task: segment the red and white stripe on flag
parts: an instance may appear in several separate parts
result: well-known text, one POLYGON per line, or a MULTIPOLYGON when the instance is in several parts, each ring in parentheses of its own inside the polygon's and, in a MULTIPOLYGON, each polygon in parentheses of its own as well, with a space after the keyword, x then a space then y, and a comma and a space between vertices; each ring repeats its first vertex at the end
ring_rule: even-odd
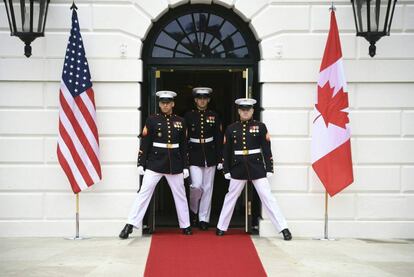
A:
POLYGON ((348 114, 349 105, 348 100, 347 86, 344 74, 342 54, 338 28, 336 23, 335 12, 331 10, 331 16, 330 29, 320 70, 318 84, 317 102, 315 106, 315 111, 316 115, 313 122, 312 143, 312 166, 315 172, 325 187, 330 196, 333 196, 345 188, 353 182, 353 175, 351 151, 349 119, 348 114))
POLYGON ((75 9, 73 9, 72 16, 72 27, 66 51, 59 96, 59 132, 57 152, 58 160, 68 179, 71 185, 73 192, 77 193, 91 186, 101 180, 101 168, 99 158, 99 143, 98 132, 96 122, 96 110, 90 74, 88 65, 79 28, 79 24, 77 14, 75 9))

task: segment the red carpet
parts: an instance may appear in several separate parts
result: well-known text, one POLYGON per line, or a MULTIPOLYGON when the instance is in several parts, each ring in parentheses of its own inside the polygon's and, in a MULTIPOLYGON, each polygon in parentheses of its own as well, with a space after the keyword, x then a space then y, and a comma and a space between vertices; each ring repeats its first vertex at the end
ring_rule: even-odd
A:
POLYGON ((205 231, 194 230, 193 236, 186 236, 181 234, 180 230, 163 230, 153 233, 150 250, 146 265, 145 276, 215 276, 213 277, 221 276, 250 276, 266 276, 265 272, 252 241, 249 235, 240 230, 231 230, 221 237, 215 236, 215 230, 205 231))

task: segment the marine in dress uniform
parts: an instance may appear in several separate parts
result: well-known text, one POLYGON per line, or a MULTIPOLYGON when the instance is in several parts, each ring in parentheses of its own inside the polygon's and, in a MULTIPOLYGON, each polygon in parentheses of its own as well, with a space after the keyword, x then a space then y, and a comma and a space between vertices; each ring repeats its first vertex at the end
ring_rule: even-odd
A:
POLYGON ((210 98, 212 92, 212 88, 200 87, 193 88, 193 95, 195 99, 196 109, 188 112, 184 116, 188 129, 188 146, 190 169, 191 184, 190 189, 190 212, 193 223, 197 220, 196 216, 198 213, 199 226, 201 230, 207 230, 210 217, 213 188, 216 166, 218 170, 222 169, 221 157, 222 143, 222 126, 217 113, 211 110, 207 109, 210 98))
POLYGON ((252 181, 265 209, 277 231, 282 233, 285 240, 291 240, 292 236, 289 230, 285 219, 279 208, 275 198, 271 193, 270 185, 267 178, 273 174, 273 160, 271 151, 270 138, 265 124, 252 119, 253 111, 253 106, 257 100, 246 98, 241 98, 234 101, 238 106, 238 112, 240 116, 240 120, 228 126, 226 130, 223 145, 223 171, 225 178, 230 180, 229 190, 225 197, 216 232, 217 236, 222 236, 228 228, 234 209, 236 202, 242 191, 247 181, 252 181))
POLYGON ((184 178, 189 177, 186 129, 185 121, 180 117, 172 113, 176 93, 171 91, 159 91, 155 94, 159 97, 159 105, 161 113, 153 115, 147 118, 146 122, 141 135, 141 140, 138 158, 138 171, 140 175, 144 175, 141 187, 137 195, 129 214, 127 223, 119 235, 120 239, 126 239, 133 230, 140 227, 144 216, 156 186, 160 179, 165 176, 171 189, 175 203, 180 227, 187 236, 192 234, 189 218, 189 213, 184 184, 184 178))

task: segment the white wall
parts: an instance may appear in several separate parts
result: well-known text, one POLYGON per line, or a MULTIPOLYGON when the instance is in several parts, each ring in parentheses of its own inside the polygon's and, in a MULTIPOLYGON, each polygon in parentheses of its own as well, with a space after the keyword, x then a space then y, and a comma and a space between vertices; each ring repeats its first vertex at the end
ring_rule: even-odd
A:
MULTIPOLYGON (((414 67, 414 1, 398 1, 393 22, 392 36, 381 39, 377 44, 377 55, 373 59, 368 56, 368 44, 364 39, 355 37, 352 11, 349 1, 335 1, 345 63, 345 71, 349 86, 355 183, 339 195, 329 200, 330 220, 330 235, 338 237, 414 238, 414 67)), ((63 173, 56 162, 57 108, 59 83, 70 22, 70 1, 63 0, 50 3, 45 37, 33 41, 33 55, 29 60, 23 56, 23 43, 9 34, 4 5, 0 7, 0 236, 69 236, 74 234, 75 198, 63 173)), ((271 131, 276 172, 271 181, 272 187, 295 236, 319 236, 323 233, 324 189, 310 168, 310 147, 312 110, 316 89, 316 80, 329 26, 328 1, 290 1, 238 0, 206 1, 198 0, 191 3, 207 3, 216 2, 231 8, 250 24, 260 43, 262 61, 259 65, 264 107, 263 118, 271 131)), ((153 21, 173 7, 190 1, 170 0, 102 1, 77 1, 80 23, 94 84, 100 134, 103 181, 80 195, 81 205, 81 234, 92 236, 116 236, 124 221, 137 188, 136 156, 138 147, 140 86, 142 79, 142 64, 140 57, 142 42, 153 21), (120 51, 121 45, 127 49, 123 57, 120 51)), ((275 235, 274 229, 266 218, 261 224, 261 236, 275 235)))

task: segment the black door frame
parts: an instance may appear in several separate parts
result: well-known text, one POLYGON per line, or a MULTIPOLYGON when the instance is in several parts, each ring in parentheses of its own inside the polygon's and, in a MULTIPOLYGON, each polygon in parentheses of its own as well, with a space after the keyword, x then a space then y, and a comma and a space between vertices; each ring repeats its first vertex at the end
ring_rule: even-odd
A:
MULTIPOLYGON (((256 99, 258 108, 254 114, 254 119, 260 120, 262 111, 261 104, 261 88, 258 79, 258 62, 260 59, 259 43, 254 36, 247 22, 245 22, 236 14, 232 10, 216 4, 187 4, 171 9, 156 22, 155 21, 143 44, 141 56, 143 61, 143 81, 141 84, 141 107, 137 108, 141 111, 141 126, 145 125, 145 121, 152 111, 151 107, 156 107, 154 89, 157 81, 154 74, 154 70, 162 69, 185 70, 217 70, 242 69, 251 68, 248 77, 251 81, 248 91, 250 97, 256 99), (250 57, 242 58, 156 58, 152 57, 152 51, 156 38, 161 31, 169 22, 182 15, 191 12, 207 12, 215 13, 230 21, 243 34, 250 57)), ((251 202, 253 194, 253 186, 249 185, 247 192, 247 197, 250 200, 246 206, 246 212, 249 216, 246 225, 246 231, 251 233, 255 231, 252 227, 252 209, 251 202)), ((147 211, 147 230, 150 234, 155 226, 153 222, 155 213, 154 196, 147 211)), ((258 216, 262 213, 257 210, 258 216)))

